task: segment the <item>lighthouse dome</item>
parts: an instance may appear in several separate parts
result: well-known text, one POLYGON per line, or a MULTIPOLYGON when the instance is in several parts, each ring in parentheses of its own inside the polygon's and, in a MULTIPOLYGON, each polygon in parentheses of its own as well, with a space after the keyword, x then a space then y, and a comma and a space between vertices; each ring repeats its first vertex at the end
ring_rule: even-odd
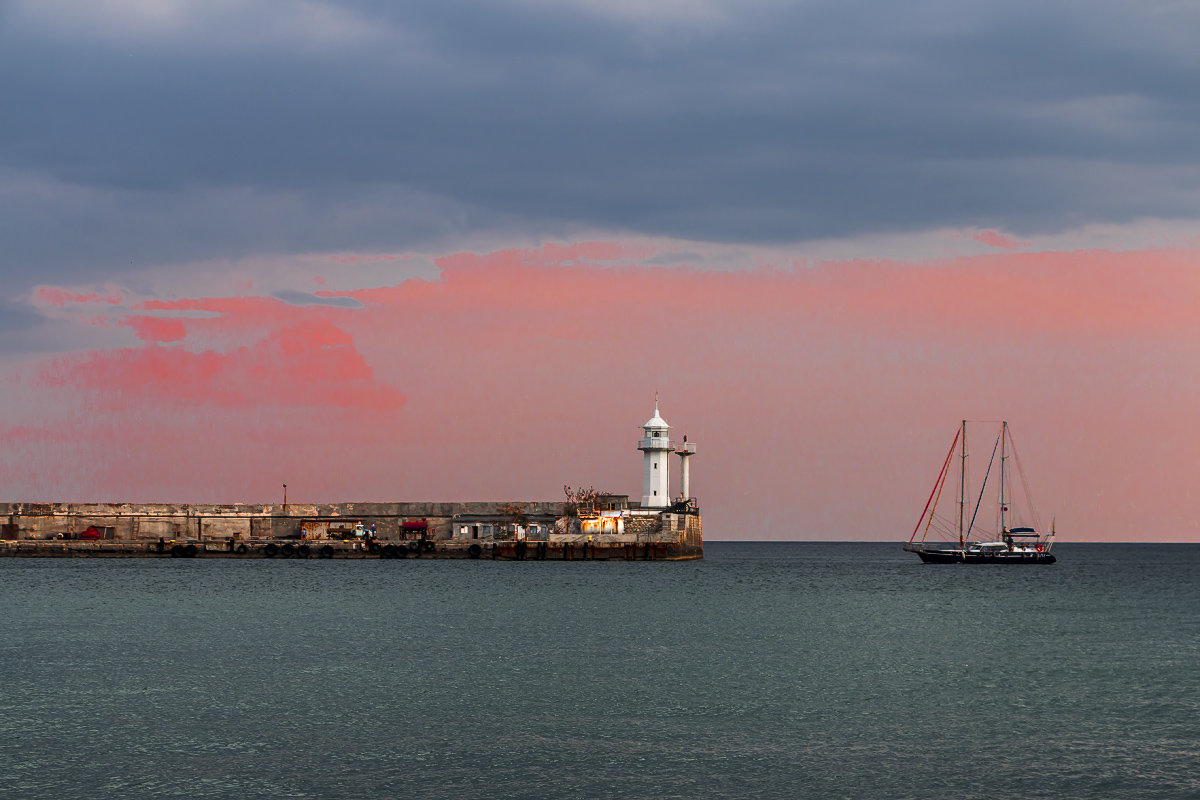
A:
POLYGON ((654 416, 642 426, 647 429, 669 429, 669 425, 660 415, 658 408, 656 403, 654 416))

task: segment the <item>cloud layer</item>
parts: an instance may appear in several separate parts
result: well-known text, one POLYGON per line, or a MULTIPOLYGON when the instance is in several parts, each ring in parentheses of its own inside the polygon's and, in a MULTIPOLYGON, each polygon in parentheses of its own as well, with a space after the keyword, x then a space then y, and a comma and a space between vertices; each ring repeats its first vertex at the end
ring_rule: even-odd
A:
POLYGON ((1171 1, 887 2, 883 0, 383 2, 379 0, 12 0, 0 3, 0 57, 5 113, 0 135, 0 369, 8 391, 0 402, 0 482, 9 496, 34 499, 268 500, 283 481, 311 499, 554 497, 564 481, 638 493, 637 427, 656 388, 668 419, 701 443, 694 480, 716 536, 893 539, 905 533, 958 418, 1008 416, 1063 529, 1085 539, 1193 538, 1198 348, 1196 316, 1200 246, 1200 56, 1193 42, 1200 10, 1171 1))
POLYGON ((21 124, 0 126, 0 226, 6 248, 0 268, 9 278, 33 266, 66 276, 136 265, 264 253, 450 246, 463 236, 570 236, 578 230, 604 230, 707 241, 780 242, 969 226, 1043 234, 1092 223, 1200 216, 1199 58, 1188 35, 1200 22, 1196 10, 1182 3, 924 2, 696 3, 506 3, 249 2, 20 0, 1 9, 0 54, 8 116, 21 124))

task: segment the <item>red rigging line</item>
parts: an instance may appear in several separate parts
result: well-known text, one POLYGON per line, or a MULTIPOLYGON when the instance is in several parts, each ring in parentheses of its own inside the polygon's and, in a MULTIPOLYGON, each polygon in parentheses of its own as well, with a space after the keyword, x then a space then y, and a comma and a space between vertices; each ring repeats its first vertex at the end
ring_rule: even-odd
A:
POLYGON ((915 537, 934 497, 943 481, 955 448, 961 433, 961 428, 956 433, 948 452, 945 461, 921 515, 908 542, 911 543, 915 537))

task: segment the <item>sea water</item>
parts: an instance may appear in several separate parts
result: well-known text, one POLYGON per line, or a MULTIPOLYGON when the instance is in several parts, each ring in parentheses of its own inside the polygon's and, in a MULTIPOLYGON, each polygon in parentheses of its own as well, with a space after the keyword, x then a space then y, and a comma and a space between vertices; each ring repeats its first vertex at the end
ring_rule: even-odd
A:
POLYGON ((9 798, 899 798, 1179 798, 1200 796, 1200 545, 1058 545, 1056 566, 926 566, 895 544, 707 543, 703 562, 590 562, 0 559, 0 797, 9 798))

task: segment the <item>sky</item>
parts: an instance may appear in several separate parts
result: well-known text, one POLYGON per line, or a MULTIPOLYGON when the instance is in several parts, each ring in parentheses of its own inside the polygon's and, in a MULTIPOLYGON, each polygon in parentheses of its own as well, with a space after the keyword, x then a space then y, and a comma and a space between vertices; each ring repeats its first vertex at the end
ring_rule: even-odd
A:
POLYGON ((278 502, 286 482, 290 501, 562 499, 564 483, 641 497, 640 427, 659 403, 674 437, 698 443, 690 473, 709 539, 906 540, 921 514, 960 419, 1008 419, 1041 517, 1055 519, 1059 541, 1198 541, 1200 425, 1200 97, 1200 5, 1170 0, 915 1, 503 0, 446 3, 307 0, 0 0, 0 499, 16 501, 278 502))

